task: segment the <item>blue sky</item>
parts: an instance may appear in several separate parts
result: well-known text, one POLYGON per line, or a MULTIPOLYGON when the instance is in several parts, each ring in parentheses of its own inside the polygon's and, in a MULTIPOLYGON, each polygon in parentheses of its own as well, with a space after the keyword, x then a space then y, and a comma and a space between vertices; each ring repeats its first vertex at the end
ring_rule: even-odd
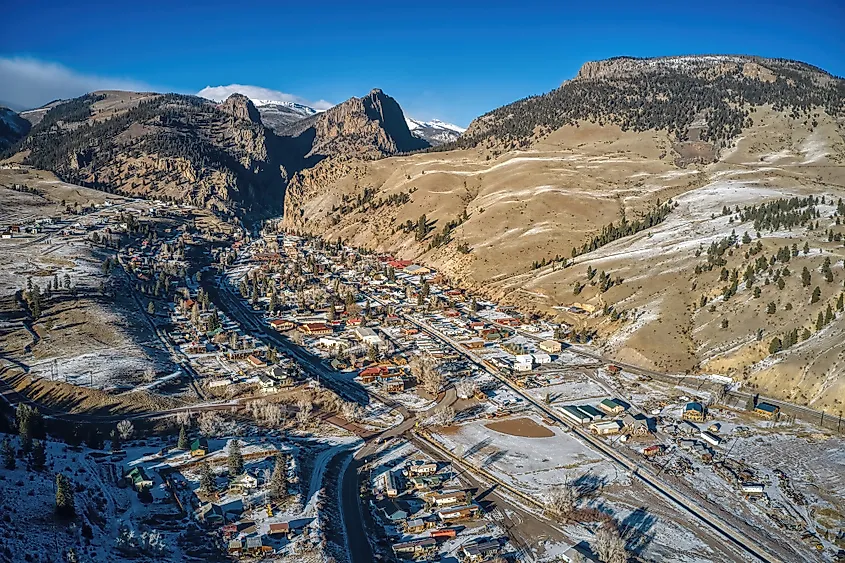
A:
POLYGON ((845 70, 845 3, 840 0, 797 2, 650 2, 644 9, 639 2, 498 2, 494 1, 356 2, 179 2, 36 1, 7 3, 2 12, 5 21, 0 39, 0 101, 35 106, 57 97, 81 94, 87 88, 146 88, 194 93, 207 86, 241 84, 261 86, 295 95, 305 101, 327 100, 334 104, 378 86, 398 100, 408 115, 423 119, 438 118, 465 126, 477 115, 525 96, 548 91, 574 75, 584 61, 620 55, 647 56, 710 53, 750 54, 800 59, 843 77, 845 70))

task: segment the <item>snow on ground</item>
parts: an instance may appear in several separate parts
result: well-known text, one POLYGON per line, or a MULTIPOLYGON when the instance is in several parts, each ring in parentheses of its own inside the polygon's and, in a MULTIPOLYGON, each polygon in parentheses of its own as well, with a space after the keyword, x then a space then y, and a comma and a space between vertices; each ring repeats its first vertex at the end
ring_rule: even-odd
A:
MULTIPOLYGON (((555 434, 551 438, 529 438, 499 433, 484 426, 490 421, 475 421, 457 427, 449 432, 435 435, 436 439, 456 454, 485 469, 503 480, 533 496, 541 498, 550 485, 558 484, 588 473, 608 483, 629 483, 629 478, 601 455, 574 436, 558 427, 547 427, 555 434)), ((539 424, 544 425, 540 418, 531 416, 532 420, 539 424)))

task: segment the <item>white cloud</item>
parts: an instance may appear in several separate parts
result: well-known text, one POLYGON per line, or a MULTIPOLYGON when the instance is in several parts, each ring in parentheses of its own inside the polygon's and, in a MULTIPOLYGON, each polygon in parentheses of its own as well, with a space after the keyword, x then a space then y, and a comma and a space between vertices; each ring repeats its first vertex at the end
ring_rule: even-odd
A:
POLYGON ((328 109, 334 105, 324 100, 312 101, 307 100, 299 96, 257 86, 234 84, 224 86, 217 86, 213 87, 209 86, 197 93, 198 96, 220 102, 224 100, 234 93, 239 93, 249 98, 254 101, 265 101, 288 102, 299 104, 311 107, 317 110, 324 110, 328 109))
POLYGON ((76 97, 92 91, 103 90, 155 91, 150 85, 132 80, 82 74, 56 63, 41 61, 36 59, 19 57, 10 58, 0 57, 0 101, 22 108, 35 108, 57 99, 64 99, 76 97))

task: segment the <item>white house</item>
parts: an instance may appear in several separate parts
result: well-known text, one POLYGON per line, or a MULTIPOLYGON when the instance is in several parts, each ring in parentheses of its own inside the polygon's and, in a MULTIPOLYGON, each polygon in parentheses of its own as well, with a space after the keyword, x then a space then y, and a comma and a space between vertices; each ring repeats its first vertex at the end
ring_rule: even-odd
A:
POLYGON ((535 353, 531 355, 535 364, 547 364, 551 362, 551 358, 549 354, 545 353, 535 353))

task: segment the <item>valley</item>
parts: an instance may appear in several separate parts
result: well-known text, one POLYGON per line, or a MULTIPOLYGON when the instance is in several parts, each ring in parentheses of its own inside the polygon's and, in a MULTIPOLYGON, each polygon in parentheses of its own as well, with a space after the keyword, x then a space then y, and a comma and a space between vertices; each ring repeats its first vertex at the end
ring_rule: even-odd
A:
MULTIPOLYGON (((557 89, 489 111, 464 127, 409 118, 396 100, 378 88, 336 105, 254 97, 265 90, 235 85, 205 88, 198 96, 105 90, 5 117, 0 139, 0 264, 0 431, 4 432, 2 481, 20 483, 5 509, 50 515, 26 520, 36 537, 57 533, 48 554, 57 560, 436 561, 444 562, 837 561, 843 556, 842 443, 845 375, 845 86, 841 79, 797 60, 710 55, 591 61, 557 89)), ((0 559, 36 561, 37 545, 14 532, 7 519, 0 559)))

